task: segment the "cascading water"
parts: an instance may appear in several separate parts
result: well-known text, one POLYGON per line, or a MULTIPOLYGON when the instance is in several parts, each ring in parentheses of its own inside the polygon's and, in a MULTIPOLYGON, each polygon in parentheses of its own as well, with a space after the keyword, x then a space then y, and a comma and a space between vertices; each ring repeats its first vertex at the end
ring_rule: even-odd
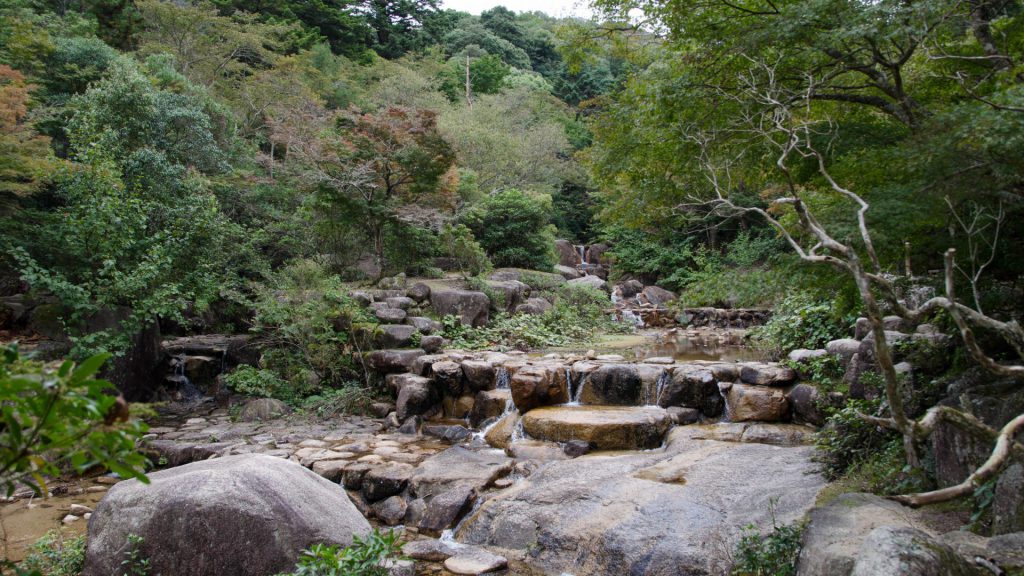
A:
POLYGON ((656 406, 660 405, 662 397, 672 380, 670 371, 662 371, 659 375, 654 385, 653 390, 650 386, 645 386, 644 396, 645 404, 649 406, 656 406))
MULTIPOLYGON (((486 434, 499 422, 506 416, 516 410, 515 405, 510 394, 509 394, 502 414, 492 420, 476 433, 472 435, 472 440, 485 441, 486 434)), ((495 381, 495 388, 499 390, 509 390, 511 378, 507 369, 503 365, 496 368, 495 381)))
POLYGON ((623 300, 617 287, 612 291, 611 298, 613 306, 620 318, 616 318, 613 313, 613 320, 621 320, 632 324, 638 328, 644 328, 645 322, 641 316, 635 313, 626 306, 620 308, 619 303, 623 300))
POLYGON ((186 355, 182 355, 175 357, 176 361, 175 372, 175 379, 182 397, 182 401, 192 401, 202 397, 202 392, 191 382, 186 373, 186 355))
POLYGON ((498 366, 496 370, 495 381, 496 389, 510 389, 510 375, 507 369, 503 366, 498 366))
POLYGON ((719 393, 723 400, 723 411, 722 422, 731 422, 731 417, 727 395, 728 389, 724 389, 719 386, 719 393))

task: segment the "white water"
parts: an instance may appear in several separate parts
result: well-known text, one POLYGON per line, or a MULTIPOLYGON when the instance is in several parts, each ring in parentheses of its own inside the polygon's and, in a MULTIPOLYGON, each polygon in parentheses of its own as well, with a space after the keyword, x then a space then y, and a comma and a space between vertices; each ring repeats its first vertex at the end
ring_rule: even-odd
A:
POLYGON ((663 395, 671 382, 671 373, 665 369, 659 375, 653 388, 649 386, 644 386, 644 396, 643 400, 645 405, 650 406, 659 406, 663 395))
MULTIPOLYGON (((499 422, 507 415, 516 410, 511 394, 509 394, 502 414, 492 420, 483 428, 472 435, 471 440, 476 440, 485 441, 486 434, 499 422)), ((498 366, 496 370, 495 379, 495 388, 501 390, 510 390, 510 376, 507 370, 504 366, 498 366)))
POLYGON ((582 405, 580 399, 584 382, 583 378, 578 384, 576 389, 573 388, 572 373, 570 367, 565 367, 565 374, 567 382, 567 390, 570 396, 570 401, 565 405, 574 406, 582 405))

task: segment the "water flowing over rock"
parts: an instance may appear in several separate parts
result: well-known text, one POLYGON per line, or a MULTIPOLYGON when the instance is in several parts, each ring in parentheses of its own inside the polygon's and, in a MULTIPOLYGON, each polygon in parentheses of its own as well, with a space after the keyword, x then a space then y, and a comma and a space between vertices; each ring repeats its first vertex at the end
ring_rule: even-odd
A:
POLYGON ((291 570, 300 551, 317 542, 350 545, 353 536, 369 534, 371 528, 341 488, 295 463, 264 455, 240 455, 191 464, 150 474, 151 486, 132 480, 115 485, 97 507, 90 520, 84 576, 108 576, 120 569, 129 533, 143 537, 140 553, 149 560, 151 573, 184 576, 206 576, 213 574, 228 576, 268 575, 291 570))

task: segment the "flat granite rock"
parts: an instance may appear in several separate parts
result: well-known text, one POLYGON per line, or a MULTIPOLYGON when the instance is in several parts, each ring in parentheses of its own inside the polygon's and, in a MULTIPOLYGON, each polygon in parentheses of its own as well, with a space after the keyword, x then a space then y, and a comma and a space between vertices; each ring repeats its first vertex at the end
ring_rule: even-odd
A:
POLYGON ((644 452, 591 454, 569 461, 549 461, 530 476, 481 504, 461 525, 455 539, 514 557, 528 556, 527 563, 540 572, 558 574, 642 574, 646 576, 673 576, 681 574, 714 574, 726 571, 731 562, 729 555, 746 524, 770 525, 769 503, 775 499, 776 520, 783 524, 798 520, 813 506, 816 496, 825 483, 811 460, 813 448, 700 440, 681 433, 686 427, 670 431, 666 448, 644 452))

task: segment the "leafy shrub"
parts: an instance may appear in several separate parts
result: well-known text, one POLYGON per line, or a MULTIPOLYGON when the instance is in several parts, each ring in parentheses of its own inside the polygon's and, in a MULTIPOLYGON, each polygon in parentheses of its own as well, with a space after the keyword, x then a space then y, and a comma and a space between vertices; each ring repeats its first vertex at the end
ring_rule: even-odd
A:
POLYGON ((555 263, 554 246, 554 228, 548 222, 551 206, 551 198, 546 196, 535 197, 516 190, 507 190, 488 197, 480 205, 465 216, 465 222, 496 266, 529 268, 548 271, 555 263))
POLYGON ((754 339, 769 347, 782 351, 788 351, 800 348, 814 349, 821 348, 829 341, 841 335, 848 323, 836 315, 834 306, 829 302, 816 299, 806 293, 801 292, 789 296, 774 309, 772 317, 766 325, 756 328, 752 333, 754 339))
POLYGON ((824 392, 845 391, 845 386, 842 380, 843 368, 837 357, 829 354, 822 356, 808 359, 801 362, 794 362, 787 359, 780 363, 800 372, 804 381, 814 385, 824 392))
POLYGON ((0 404, 4 424, 0 428, 0 485, 9 497, 18 486, 26 485, 38 493, 47 493, 44 477, 57 477, 68 467, 80 474, 100 464, 124 478, 136 478, 145 481, 145 457, 136 451, 136 442, 146 430, 145 424, 137 421, 119 422, 121 411, 116 398, 106 393, 114 385, 93 377, 111 355, 101 354, 87 359, 77 366, 72 361, 65 361, 57 368, 21 358, 15 346, 0 348, 0 404))
POLYGON ((142 537, 134 534, 129 534, 127 538, 127 547, 124 552, 124 557, 121 563, 121 567, 123 572, 123 576, 148 576, 150 568, 150 560, 143 555, 141 548, 144 541, 142 537))
POLYGON ((246 365, 240 365, 233 371, 225 376, 225 383, 237 393, 251 396, 284 399, 289 398, 293 392, 291 385, 271 370, 261 369, 246 365))
POLYGON ((766 534, 752 524, 746 526, 736 547, 733 567, 731 572, 732 576, 793 576, 796 572, 796 565, 801 547, 801 538, 804 526, 800 524, 778 526, 775 516, 775 498, 769 503, 772 520, 772 531, 766 534))
POLYGON ((844 407, 833 411, 828 418, 826 424, 817 436, 817 444, 818 452, 814 459, 821 464, 823 474, 830 480, 835 480, 844 474, 848 469, 869 459, 888 445, 897 436, 896 432, 878 427, 861 419, 857 414, 880 415, 883 410, 878 400, 850 400, 844 407))
POLYGON ((85 552, 85 535, 68 538, 61 532, 56 530, 51 530, 31 546, 29 553, 19 566, 19 574, 38 574, 42 576, 79 576, 84 568, 85 552))
POLYGON ((269 375, 246 369, 228 381, 234 385, 246 387, 261 395, 269 395, 288 401, 317 392, 320 388, 343 385, 356 376, 349 354, 351 339, 347 327, 354 322, 367 320, 365 311, 347 296, 347 291, 336 276, 329 274, 324 263, 318 260, 298 260, 268 277, 264 283, 255 286, 255 317, 253 329, 264 343, 264 361, 269 375), (290 389, 282 387, 279 381, 288 382, 290 389))
POLYGON ((302 554, 293 573, 278 576, 387 576, 386 563, 399 558, 401 549, 398 534, 393 531, 382 533, 375 529, 369 536, 364 539, 354 535, 352 545, 346 548, 341 548, 335 545, 316 544, 302 554))
POLYGON ((555 302, 551 309, 541 315, 497 315, 487 326, 479 328, 465 328, 456 317, 449 316, 443 320, 444 334, 455 347, 470 349, 497 347, 524 349, 564 346, 589 342, 599 333, 620 332, 631 330, 631 326, 613 321, 605 311, 609 304, 608 296, 603 292, 592 288, 569 286, 563 286, 548 294, 555 302))

